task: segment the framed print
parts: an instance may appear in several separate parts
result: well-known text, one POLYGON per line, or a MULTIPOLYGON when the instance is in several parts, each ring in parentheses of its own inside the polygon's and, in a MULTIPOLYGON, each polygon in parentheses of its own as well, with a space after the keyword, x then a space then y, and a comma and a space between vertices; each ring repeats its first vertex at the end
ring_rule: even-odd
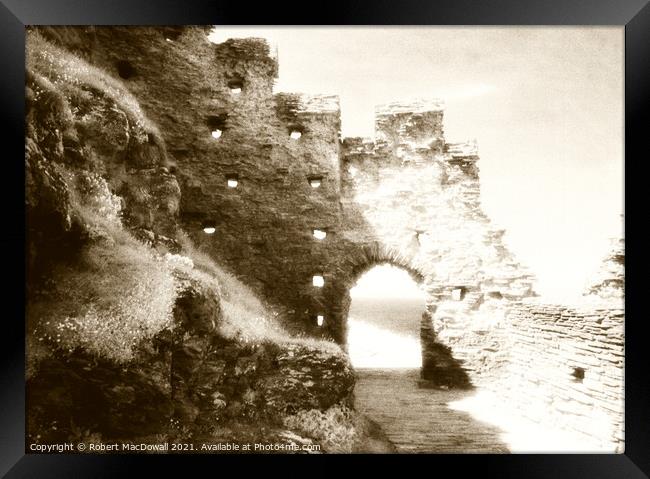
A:
POLYGON ((167 468, 169 456, 180 462, 267 455, 417 457, 434 467, 477 468, 504 477, 646 477, 650 470, 645 339, 640 287, 639 200, 629 195, 643 176, 635 171, 644 156, 650 10, 644 1, 606 2, 407 2, 397 10, 386 4, 329 5, 315 23, 302 4, 253 10, 230 2, 133 2, 3 2, 3 100, 7 137, 5 205, 10 229, 4 240, 14 266, 7 288, 1 471, 9 477, 114 476, 142 462, 167 468))

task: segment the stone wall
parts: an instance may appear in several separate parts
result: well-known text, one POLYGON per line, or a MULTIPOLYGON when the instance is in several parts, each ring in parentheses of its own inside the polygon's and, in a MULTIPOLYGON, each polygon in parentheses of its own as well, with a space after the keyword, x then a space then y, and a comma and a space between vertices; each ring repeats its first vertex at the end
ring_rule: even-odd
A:
POLYGON ((569 307, 542 303, 529 298, 513 309, 507 318, 503 345, 509 356, 507 369, 495 386, 498 393, 519 413, 545 425, 569 430, 582 434, 591 441, 597 441, 602 449, 623 452, 624 404, 624 312, 621 306, 586 301, 582 304, 569 307))
POLYGON ((413 102, 377 107, 376 130, 376 143, 359 138, 345 139, 343 143, 342 191, 345 237, 356 244, 366 246, 378 242, 386 252, 386 260, 392 260, 421 274, 432 303, 452 298, 452 291, 462 289, 460 300, 471 302, 490 293, 499 293, 502 297, 517 299, 531 294, 532 275, 517 262, 501 241, 504 231, 494 228, 480 206, 480 186, 477 163, 479 159, 475 145, 446 143, 442 131, 443 112, 439 103, 413 102))

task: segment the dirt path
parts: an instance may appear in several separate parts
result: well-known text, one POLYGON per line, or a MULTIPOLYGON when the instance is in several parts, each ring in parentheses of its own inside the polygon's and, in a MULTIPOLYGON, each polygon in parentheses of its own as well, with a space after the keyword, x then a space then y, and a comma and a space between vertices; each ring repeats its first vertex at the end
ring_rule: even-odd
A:
POLYGON ((471 391, 420 389, 417 384, 419 370, 379 370, 363 369, 357 371, 358 378, 355 392, 357 409, 379 424, 390 441, 395 445, 399 452, 412 453, 500 453, 509 452, 506 446, 499 438, 501 431, 493 426, 477 421, 465 412, 452 410, 446 406, 449 402, 458 400, 475 393, 471 391))

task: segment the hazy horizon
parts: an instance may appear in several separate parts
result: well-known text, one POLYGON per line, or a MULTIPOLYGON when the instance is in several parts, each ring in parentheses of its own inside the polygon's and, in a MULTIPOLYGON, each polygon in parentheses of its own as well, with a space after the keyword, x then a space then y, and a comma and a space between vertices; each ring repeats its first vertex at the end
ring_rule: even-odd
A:
POLYGON ((280 71, 275 90, 339 95, 343 136, 373 136, 375 104, 417 97, 438 97, 446 102, 444 126, 447 141, 477 140, 481 159, 479 163, 483 208, 495 225, 506 229, 505 241, 520 262, 530 267, 539 279, 536 289, 548 297, 574 296, 582 292, 586 281, 600 265, 610 238, 622 235, 620 215, 623 211, 623 27, 218 27, 211 37, 215 42, 234 37, 264 37, 277 47, 280 71))
POLYGON ((420 339, 420 320, 426 306, 426 295, 404 269, 387 264, 374 267, 361 276, 350 292, 352 300, 348 317, 348 331, 347 342, 350 359, 355 368, 420 368, 422 361, 420 339))

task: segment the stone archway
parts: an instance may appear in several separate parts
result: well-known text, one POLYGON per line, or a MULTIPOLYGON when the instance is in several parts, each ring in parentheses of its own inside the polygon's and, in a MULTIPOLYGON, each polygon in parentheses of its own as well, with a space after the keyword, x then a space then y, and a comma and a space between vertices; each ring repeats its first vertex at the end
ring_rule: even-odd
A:
POLYGON ((451 348, 438 341, 434 330, 433 317, 438 299, 437 290, 427 287, 435 282, 431 275, 423 272, 424 268, 417 264, 416 258, 408 254, 408 250, 399 251, 377 241, 363 245, 347 258, 348 274, 341 278, 340 284, 344 286, 340 299, 339 306, 341 330, 343 334, 341 342, 347 347, 347 324, 351 302, 350 290, 356 283, 360 277, 375 266, 387 264, 406 271, 416 284, 420 286, 425 294, 425 308, 421 315, 420 326, 420 343, 422 355, 422 360, 420 376, 424 386, 466 387, 471 385, 469 377, 461 365, 460 361, 453 357, 451 348))
POLYGON ((425 280, 425 275, 419 267, 414 263, 413 258, 398 250, 387 246, 378 241, 373 241, 352 246, 345 256, 341 269, 343 274, 338 275, 337 288, 337 297, 333 298, 339 318, 337 334, 335 336, 338 342, 344 345, 347 334, 347 321, 351 300, 349 292, 361 276, 374 267, 383 264, 388 264, 406 271, 416 284, 424 286, 425 280))
POLYGON ((356 369, 420 369, 422 362, 420 339, 420 318, 426 310, 426 294, 422 287, 405 269, 388 263, 375 264, 362 274, 350 292, 351 304, 346 321, 347 329, 346 345, 352 366, 356 369))

